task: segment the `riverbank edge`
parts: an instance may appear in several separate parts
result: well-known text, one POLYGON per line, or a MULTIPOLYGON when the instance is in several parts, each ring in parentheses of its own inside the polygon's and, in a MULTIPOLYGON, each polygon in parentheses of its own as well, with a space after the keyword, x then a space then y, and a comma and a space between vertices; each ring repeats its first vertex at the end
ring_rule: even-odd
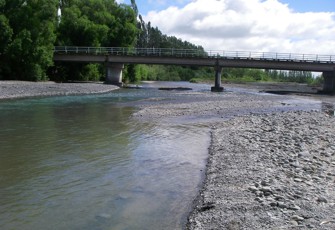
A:
POLYGON ((335 191, 334 187, 335 179, 335 148, 332 144, 335 140, 335 131, 332 126, 335 118, 319 111, 295 111, 272 114, 260 114, 234 117, 222 123, 216 123, 211 129, 211 140, 202 187, 193 203, 193 209, 189 214, 185 229, 293 229, 335 229, 335 216, 332 211, 335 206, 335 191), (274 132, 273 136, 257 138, 265 132, 274 132), (318 136, 312 142, 308 141, 308 136, 318 136), (294 141, 294 146, 292 146, 288 140, 294 141), (288 141, 287 143, 280 141, 281 139, 288 141), (246 135, 243 131, 249 132, 246 135), (269 152, 273 153, 273 158, 269 152))
POLYGON ((87 83, 89 82, 81 83, 58 83, 50 81, 44 82, 15 81, 0 81, 0 101, 7 100, 17 99, 34 98, 40 97, 61 96, 89 95, 92 94, 102 94, 110 92, 119 89, 119 86, 105 84, 102 82, 87 83))

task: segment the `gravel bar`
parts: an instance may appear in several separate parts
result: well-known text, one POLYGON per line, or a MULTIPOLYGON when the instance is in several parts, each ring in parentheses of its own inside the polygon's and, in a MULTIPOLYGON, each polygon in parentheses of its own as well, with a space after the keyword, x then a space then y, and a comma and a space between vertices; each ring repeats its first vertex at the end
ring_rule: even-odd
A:
POLYGON ((47 81, 49 82, 37 82, 15 81, 0 81, 0 99, 4 99, 25 98, 30 97, 53 96, 76 95, 89 94, 93 94, 106 93, 119 88, 117 86, 100 83, 58 83, 47 81))
POLYGON ((187 229, 335 229, 335 131, 334 124, 335 118, 320 112, 289 112, 283 113, 237 117, 218 124, 212 130, 212 141, 210 149, 205 182, 195 208, 189 218, 187 229))

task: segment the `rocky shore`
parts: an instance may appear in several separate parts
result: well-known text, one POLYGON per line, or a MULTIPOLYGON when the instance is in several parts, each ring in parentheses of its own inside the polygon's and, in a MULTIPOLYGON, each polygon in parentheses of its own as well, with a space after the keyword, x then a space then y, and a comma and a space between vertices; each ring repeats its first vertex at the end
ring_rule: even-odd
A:
POLYGON ((264 115, 256 115, 239 117, 217 124, 212 131, 212 140, 207 168, 206 179, 195 209, 189 218, 188 229, 335 229, 335 133, 334 118, 320 112, 289 112, 264 115))
POLYGON ((27 97, 53 96, 74 95, 84 94, 88 94, 105 93, 119 88, 117 86, 109 85, 101 83, 66 83, 44 82, 37 82, 15 81, 0 81, 0 99, 26 98, 27 97))

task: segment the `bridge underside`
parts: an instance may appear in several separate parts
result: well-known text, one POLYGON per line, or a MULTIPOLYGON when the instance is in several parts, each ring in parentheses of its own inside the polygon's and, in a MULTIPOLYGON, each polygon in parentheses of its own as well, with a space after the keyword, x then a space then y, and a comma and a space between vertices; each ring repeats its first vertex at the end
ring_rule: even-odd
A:
MULTIPOLYGON (((124 66, 124 64, 120 63, 111 63, 106 65, 106 83, 115 85, 122 86, 122 73, 124 66)), ((324 83, 323 86, 322 93, 330 94, 334 94, 335 92, 335 71, 324 71, 323 74, 324 83)), ((221 84, 222 67, 220 66, 215 66, 215 83, 213 87, 211 87, 211 91, 214 92, 223 92, 224 88, 221 84)))

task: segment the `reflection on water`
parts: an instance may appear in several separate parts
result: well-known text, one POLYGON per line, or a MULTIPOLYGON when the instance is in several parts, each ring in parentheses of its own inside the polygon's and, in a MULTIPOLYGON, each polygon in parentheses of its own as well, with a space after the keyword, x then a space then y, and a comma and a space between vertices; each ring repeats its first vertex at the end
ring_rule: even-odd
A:
POLYGON ((168 229, 181 228, 184 220, 182 218, 189 210, 191 202, 196 195, 204 166, 209 139, 207 129, 200 126, 185 126, 181 124, 172 125, 165 124, 157 125, 135 122, 129 118, 135 109, 118 105, 114 102, 132 99, 112 96, 103 96, 63 97, 23 100, 0 103, 0 229, 168 229))

